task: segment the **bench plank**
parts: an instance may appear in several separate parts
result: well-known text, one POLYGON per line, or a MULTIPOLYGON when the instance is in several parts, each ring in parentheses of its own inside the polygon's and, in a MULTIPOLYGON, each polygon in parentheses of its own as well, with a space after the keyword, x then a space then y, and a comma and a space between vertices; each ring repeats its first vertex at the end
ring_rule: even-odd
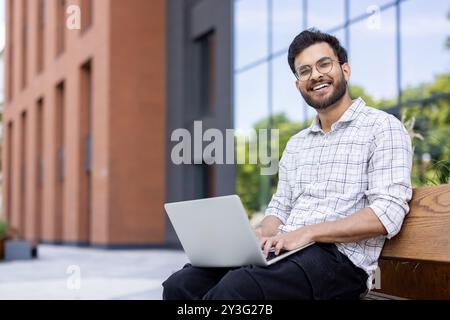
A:
POLYGON ((385 259, 400 259, 450 263, 450 184, 437 186, 417 188, 413 190, 413 196, 410 202, 410 212, 406 217, 400 233, 392 239, 386 241, 382 252, 381 257, 385 259))
POLYGON ((432 262, 397 260, 392 259, 390 260, 380 259, 379 264, 380 278, 378 284, 381 292, 392 295, 412 299, 429 299, 450 300, 450 264, 437 263, 432 262))
POLYGON ((409 300, 404 298, 396 296, 385 294, 378 292, 371 291, 361 300, 409 300))

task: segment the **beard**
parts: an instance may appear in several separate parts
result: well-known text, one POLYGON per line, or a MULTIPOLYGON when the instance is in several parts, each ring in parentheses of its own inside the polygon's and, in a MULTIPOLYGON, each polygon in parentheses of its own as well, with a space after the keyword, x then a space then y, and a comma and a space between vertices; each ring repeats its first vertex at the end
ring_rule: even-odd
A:
POLYGON ((312 107, 317 110, 324 110, 333 105, 337 102, 345 95, 347 88, 347 82, 344 78, 342 71, 339 78, 333 85, 334 89, 328 97, 313 97, 308 91, 304 92, 300 90, 302 96, 308 105, 312 107))

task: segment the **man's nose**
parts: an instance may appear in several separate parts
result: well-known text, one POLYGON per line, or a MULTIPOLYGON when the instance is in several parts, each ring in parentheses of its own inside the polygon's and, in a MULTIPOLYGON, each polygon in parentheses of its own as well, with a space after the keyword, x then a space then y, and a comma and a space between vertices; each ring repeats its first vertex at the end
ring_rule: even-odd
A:
POLYGON ((322 74, 319 72, 318 71, 316 67, 315 66, 312 68, 310 80, 316 80, 321 77, 322 77, 322 74))

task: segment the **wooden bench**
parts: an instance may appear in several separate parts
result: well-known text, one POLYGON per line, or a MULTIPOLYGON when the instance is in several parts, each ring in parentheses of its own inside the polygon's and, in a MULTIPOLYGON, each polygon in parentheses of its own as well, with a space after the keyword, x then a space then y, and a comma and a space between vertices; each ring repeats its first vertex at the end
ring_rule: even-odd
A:
POLYGON ((363 299, 370 300, 403 299, 396 295, 387 295, 383 283, 387 281, 392 286, 391 290, 409 292, 405 288, 409 286, 416 286, 416 291, 421 294, 407 293, 411 296, 404 298, 415 298, 426 299, 436 298, 450 299, 450 184, 413 189, 413 196, 410 202, 410 212, 406 217, 401 230, 399 234, 390 240, 386 240, 380 259, 381 291, 372 291, 363 299), (426 286, 431 282, 435 293, 426 293, 431 290, 426 286), (416 272, 421 264, 425 265, 420 272, 416 272))

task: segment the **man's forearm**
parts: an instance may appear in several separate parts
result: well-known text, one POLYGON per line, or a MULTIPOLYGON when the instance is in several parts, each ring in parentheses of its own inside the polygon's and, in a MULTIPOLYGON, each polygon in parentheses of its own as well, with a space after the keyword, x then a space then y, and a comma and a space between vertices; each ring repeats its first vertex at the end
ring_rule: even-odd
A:
POLYGON ((264 217, 264 219, 254 228, 260 230, 263 237, 268 237, 275 236, 278 232, 278 227, 282 224, 281 220, 274 216, 269 215, 264 217))
POLYGON ((312 241, 327 243, 339 243, 354 242, 388 234, 386 230, 371 208, 365 208, 356 212, 350 216, 339 220, 321 223, 298 229, 299 232, 307 232, 312 241), (301 230, 305 228, 307 230, 301 230))

